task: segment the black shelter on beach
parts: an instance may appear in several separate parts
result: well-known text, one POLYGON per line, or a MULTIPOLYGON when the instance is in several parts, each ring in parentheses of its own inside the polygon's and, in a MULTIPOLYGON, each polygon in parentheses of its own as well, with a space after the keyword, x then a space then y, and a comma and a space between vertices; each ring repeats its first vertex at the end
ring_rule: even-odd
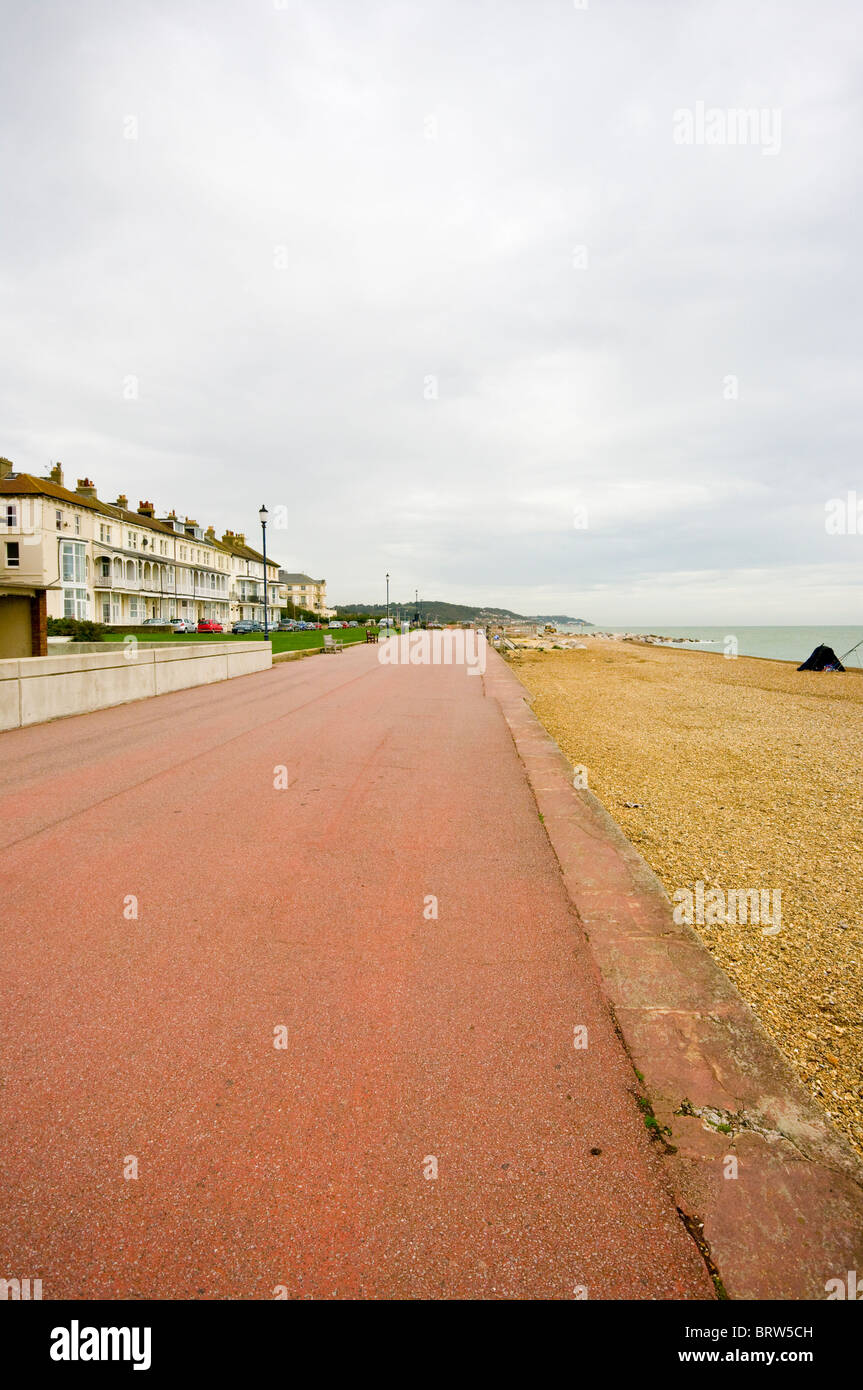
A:
POLYGON ((800 671, 806 670, 817 671, 836 671, 843 672, 845 668, 830 646, 818 645, 808 659, 797 668, 800 671))

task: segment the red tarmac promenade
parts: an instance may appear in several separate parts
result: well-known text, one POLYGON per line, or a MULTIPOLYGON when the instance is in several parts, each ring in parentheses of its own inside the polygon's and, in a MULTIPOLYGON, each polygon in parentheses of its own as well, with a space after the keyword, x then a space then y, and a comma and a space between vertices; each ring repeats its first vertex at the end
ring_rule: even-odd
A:
POLYGON ((4 1003, 0 1020, 0 1277, 42 1278, 44 1298, 272 1299, 280 1288, 291 1298, 532 1298, 711 1299, 714 1289, 696 1245, 684 1229, 636 1100, 637 1081, 601 993, 599 978, 502 712, 485 679, 454 666, 381 666, 377 648, 363 646, 234 680, 0 735, 0 980, 4 1003), (577 1028, 587 1028, 587 1049, 574 1046, 577 1028))

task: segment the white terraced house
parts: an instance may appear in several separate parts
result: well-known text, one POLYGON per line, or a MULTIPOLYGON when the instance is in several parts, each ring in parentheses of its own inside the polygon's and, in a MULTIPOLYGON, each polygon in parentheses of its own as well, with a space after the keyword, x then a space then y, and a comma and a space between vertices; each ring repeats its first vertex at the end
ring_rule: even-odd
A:
MULTIPOLYGON (((136 625, 148 619, 182 618, 194 623, 208 618, 227 627, 240 617, 263 623, 264 556, 247 545, 244 535, 227 530, 220 541, 212 527, 202 528, 197 521, 171 512, 158 518, 151 502, 140 502, 136 511, 130 510, 127 497, 121 494, 112 504, 100 501, 92 481, 80 478, 74 491, 64 487, 61 465, 54 465, 48 478, 16 473, 9 460, 0 460, 0 658, 36 654, 45 650, 45 617, 88 619, 110 625, 136 625)), ((276 624, 285 601, 277 560, 267 557, 268 623, 276 624)))

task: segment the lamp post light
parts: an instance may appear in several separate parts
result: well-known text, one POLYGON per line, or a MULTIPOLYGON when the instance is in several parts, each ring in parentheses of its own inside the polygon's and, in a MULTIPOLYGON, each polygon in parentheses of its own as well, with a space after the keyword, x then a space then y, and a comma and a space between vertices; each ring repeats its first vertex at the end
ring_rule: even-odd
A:
POLYGON ((266 506, 262 505, 259 512, 259 517, 262 529, 263 543, 263 563, 264 585, 264 627, 265 641, 268 640, 268 591, 266 561, 266 529, 268 514, 266 506))
POLYGON ((387 634, 389 634, 389 586, 390 576, 387 571, 386 578, 386 618, 387 634))

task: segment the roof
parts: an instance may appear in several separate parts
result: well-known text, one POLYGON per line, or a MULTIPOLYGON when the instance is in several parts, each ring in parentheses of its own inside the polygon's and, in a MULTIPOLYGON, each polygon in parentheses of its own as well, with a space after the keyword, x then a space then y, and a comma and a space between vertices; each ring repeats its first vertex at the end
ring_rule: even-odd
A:
POLYGON ((295 584, 323 584, 324 580, 313 579, 309 576, 303 573, 289 573, 279 570, 279 578, 282 583, 295 584))
MULTIPOLYGON (((261 563, 265 562, 263 554, 246 545, 230 539, 224 539, 220 544, 222 548, 239 557, 261 563)), ((266 562, 268 567, 272 565, 278 566, 279 562, 270 556, 266 556, 266 562)))
POLYGON ((210 546, 225 553, 245 554, 247 558, 263 559, 256 552, 237 549, 217 539, 208 537, 198 538, 174 529, 172 525, 145 514, 120 507, 66 488, 50 479, 37 478, 25 472, 0 480, 0 496, 44 496, 93 511, 127 525, 133 524, 166 536, 210 546))
POLYGON ((107 511, 106 505, 93 498, 71 491, 49 479, 41 479, 25 473, 4 478, 0 483, 0 495, 12 496, 21 495, 43 495, 75 505, 101 512, 107 511))

